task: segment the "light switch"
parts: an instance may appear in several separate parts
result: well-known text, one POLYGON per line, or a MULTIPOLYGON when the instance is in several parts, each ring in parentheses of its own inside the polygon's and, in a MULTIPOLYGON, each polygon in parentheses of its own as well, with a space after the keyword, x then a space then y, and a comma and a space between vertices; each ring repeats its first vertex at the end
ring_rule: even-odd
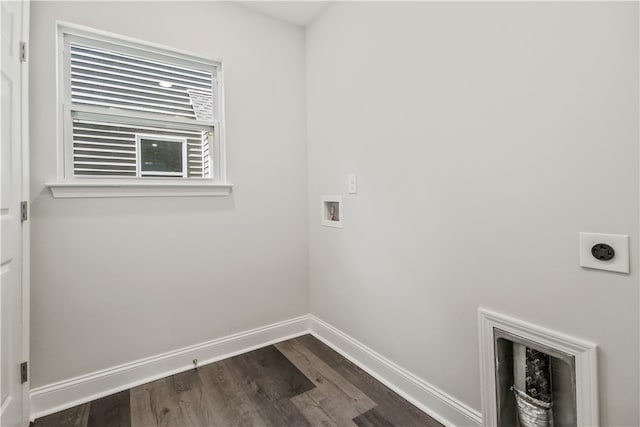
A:
POLYGON ((580 232, 580 266, 593 269, 597 269, 625 273, 629 273, 629 235, 622 235, 580 232))
POLYGON ((357 175, 355 174, 349 174, 348 177, 348 193, 351 194, 357 194, 358 190, 357 189, 357 175))

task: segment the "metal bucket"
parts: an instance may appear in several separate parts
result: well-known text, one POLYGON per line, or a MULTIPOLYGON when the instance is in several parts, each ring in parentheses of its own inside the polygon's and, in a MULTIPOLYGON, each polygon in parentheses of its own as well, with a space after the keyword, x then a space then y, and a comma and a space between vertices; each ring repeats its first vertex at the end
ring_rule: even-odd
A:
POLYGON ((514 392, 517 404, 519 421, 522 427, 553 427, 553 414, 552 409, 553 403, 549 403, 536 399, 513 387, 510 388, 514 392))

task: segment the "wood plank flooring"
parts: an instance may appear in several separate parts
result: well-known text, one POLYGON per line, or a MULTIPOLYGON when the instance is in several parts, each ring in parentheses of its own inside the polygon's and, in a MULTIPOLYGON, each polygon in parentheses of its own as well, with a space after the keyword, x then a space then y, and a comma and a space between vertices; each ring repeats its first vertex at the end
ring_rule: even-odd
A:
POLYGON ((435 427, 441 425, 346 359, 309 334, 301 337, 286 341, 155 381, 35 420, 32 427, 199 427, 272 426, 276 427, 299 426, 422 426, 435 427))

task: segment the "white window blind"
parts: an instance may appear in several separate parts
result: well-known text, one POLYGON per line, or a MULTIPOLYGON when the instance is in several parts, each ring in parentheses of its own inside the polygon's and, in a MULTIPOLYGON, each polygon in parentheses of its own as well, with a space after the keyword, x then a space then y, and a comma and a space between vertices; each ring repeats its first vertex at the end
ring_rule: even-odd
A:
POLYGON ((216 177, 216 155, 218 131, 218 105, 217 64, 187 59, 168 53, 159 52, 156 48, 147 50, 139 45, 128 45, 119 41, 102 40, 71 34, 64 34, 65 110, 65 129, 67 172, 74 177, 107 178, 147 178, 178 179, 191 178, 212 179, 216 177), (180 141, 180 149, 166 141, 180 141), (144 160, 141 148, 146 149, 144 160))

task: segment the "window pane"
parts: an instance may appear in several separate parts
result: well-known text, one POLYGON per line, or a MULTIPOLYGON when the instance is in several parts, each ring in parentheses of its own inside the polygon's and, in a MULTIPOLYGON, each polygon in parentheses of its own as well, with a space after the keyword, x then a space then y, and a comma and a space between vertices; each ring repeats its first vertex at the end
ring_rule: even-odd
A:
POLYGON ((158 114, 210 122, 215 120, 214 83, 213 71, 206 71, 175 64, 161 62, 92 46, 86 46, 74 42, 70 44, 71 98, 72 103, 158 114))
POLYGON ((144 172, 153 172, 160 176, 166 175, 183 176, 183 144, 182 140, 174 140, 170 141, 142 138, 140 140, 140 170, 144 176, 154 175, 144 172))
MULTIPOLYGON (((75 176, 94 176, 137 177, 138 154, 136 148, 136 142, 138 138, 145 139, 152 139, 155 135, 159 140, 176 139, 186 139, 187 178, 210 178, 213 172, 209 152, 213 128, 209 131, 195 129, 191 130, 165 128, 160 126, 137 124, 118 123, 114 118, 96 119, 82 118, 78 112, 73 120, 73 168, 75 176)), ((180 156, 180 168, 168 165, 166 171, 182 171, 182 150, 180 156)))

